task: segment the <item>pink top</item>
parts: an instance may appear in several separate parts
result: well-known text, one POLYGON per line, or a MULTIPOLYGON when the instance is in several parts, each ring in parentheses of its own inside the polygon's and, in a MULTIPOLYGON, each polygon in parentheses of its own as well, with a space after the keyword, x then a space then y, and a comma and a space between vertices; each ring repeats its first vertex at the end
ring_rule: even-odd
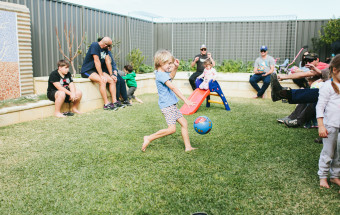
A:
POLYGON ((215 69, 213 68, 209 69, 211 70, 204 69, 203 73, 197 78, 204 78, 205 83, 206 82, 208 82, 212 79, 216 79, 217 75, 217 73, 215 69))
POLYGON ((321 70, 325 69, 329 67, 329 64, 323 62, 319 62, 317 66, 316 67, 320 70, 321 70))

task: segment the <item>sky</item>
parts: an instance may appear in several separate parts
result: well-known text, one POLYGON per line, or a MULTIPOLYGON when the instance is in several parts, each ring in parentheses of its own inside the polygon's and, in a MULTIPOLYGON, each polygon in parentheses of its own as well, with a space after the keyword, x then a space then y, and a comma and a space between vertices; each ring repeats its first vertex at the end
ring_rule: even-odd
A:
POLYGON ((156 0, 63 0, 61 1, 69 2, 90 7, 104 10, 120 14, 133 16, 141 11, 149 14, 152 16, 158 16, 166 18, 205 18, 228 17, 278 16, 295 15, 299 20, 310 19, 323 19, 340 18, 340 0, 326 0, 322 1, 318 0, 309 0, 305 1, 297 0, 283 0, 279 1, 271 0, 172 0, 168 1, 156 0))

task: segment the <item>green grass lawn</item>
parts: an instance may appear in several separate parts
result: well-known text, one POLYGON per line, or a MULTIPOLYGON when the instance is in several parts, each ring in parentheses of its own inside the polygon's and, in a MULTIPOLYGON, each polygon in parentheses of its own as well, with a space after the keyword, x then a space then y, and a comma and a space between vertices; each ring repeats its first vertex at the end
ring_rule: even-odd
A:
POLYGON ((276 122, 277 118, 286 116, 294 109, 294 105, 283 104, 279 102, 273 103, 270 99, 261 100, 233 98, 228 100, 232 111, 227 112, 221 105, 213 104, 209 109, 203 105, 196 114, 184 117, 188 120, 191 144, 199 149, 185 154, 179 124, 175 134, 152 142, 144 154, 140 150, 144 136, 166 127, 165 121, 158 107, 156 95, 144 95, 140 97, 146 104, 138 104, 114 112, 99 110, 63 119, 53 117, 0 128, 0 214, 189 214, 200 211, 204 211, 209 214, 340 214, 340 199, 339 188, 332 184, 331 189, 320 189, 317 175, 319 154, 323 146, 312 142, 317 136, 317 129, 288 128, 276 122), (195 132, 192 126, 194 119, 201 115, 209 116, 213 123, 212 131, 206 135, 200 135, 195 132))

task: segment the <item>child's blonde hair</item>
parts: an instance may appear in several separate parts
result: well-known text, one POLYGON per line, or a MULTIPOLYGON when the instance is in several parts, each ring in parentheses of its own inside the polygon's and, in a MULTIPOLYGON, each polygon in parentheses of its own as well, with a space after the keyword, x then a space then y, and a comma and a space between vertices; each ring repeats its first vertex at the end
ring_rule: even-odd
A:
POLYGON ((170 62, 174 62, 175 59, 174 58, 172 54, 167 50, 159 50, 155 53, 154 60, 155 69, 157 69, 163 65, 167 62, 170 61, 170 62))
POLYGON ((210 58, 209 58, 205 60, 203 64, 204 66, 211 65, 212 65, 212 62, 210 58))
POLYGON ((336 68, 339 73, 340 71, 340 54, 337 54, 332 60, 330 63, 330 76, 332 77, 332 81, 331 84, 334 90, 337 94, 340 94, 339 88, 338 87, 334 82, 333 77, 334 79, 334 75, 333 68, 336 68))

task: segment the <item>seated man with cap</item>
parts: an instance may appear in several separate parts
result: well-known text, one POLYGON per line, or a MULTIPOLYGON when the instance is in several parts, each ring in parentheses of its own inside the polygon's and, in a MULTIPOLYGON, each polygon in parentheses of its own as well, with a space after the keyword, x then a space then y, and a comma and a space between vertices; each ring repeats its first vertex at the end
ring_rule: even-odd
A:
POLYGON ((267 53, 267 46, 261 46, 260 50, 261 56, 257 58, 254 64, 254 71, 253 69, 254 74, 251 77, 249 81, 252 86, 257 92, 256 96, 252 97, 255 98, 263 98, 263 96, 270 83, 270 74, 274 72, 275 65, 275 61, 273 57, 269 56, 267 53), (263 80, 263 84, 261 88, 258 86, 258 82, 259 82, 263 80))
POLYGON ((189 79, 190 84, 193 90, 197 89, 196 88, 195 82, 197 77, 201 75, 203 73, 204 69, 204 65, 205 60, 210 59, 212 63, 213 66, 215 66, 215 61, 212 59, 211 54, 212 53, 207 53, 207 48, 205 44, 202 44, 200 50, 200 54, 196 55, 194 58, 194 59, 191 64, 191 67, 194 67, 196 63, 197 65, 197 67, 196 72, 191 75, 189 79))

